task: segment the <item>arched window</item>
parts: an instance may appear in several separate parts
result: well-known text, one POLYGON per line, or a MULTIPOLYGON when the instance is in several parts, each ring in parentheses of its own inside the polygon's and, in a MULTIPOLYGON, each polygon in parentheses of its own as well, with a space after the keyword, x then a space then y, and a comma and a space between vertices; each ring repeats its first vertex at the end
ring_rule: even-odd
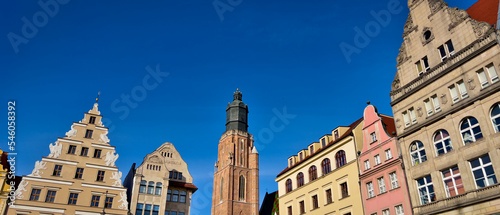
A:
POLYGON ((155 185, 156 184, 152 181, 151 180, 148 184, 147 190, 147 194, 153 194, 154 189, 155 185))
POLYGON ((146 189, 147 181, 143 180, 140 182, 139 194, 140 193, 145 193, 146 191, 146 189))
POLYGON ((310 167, 309 170, 309 180, 312 181, 316 179, 317 179, 317 169, 315 165, 314 165, 310 167))
POLYGON ((157 182, 156 184, 155 195, 161 195, 162 187, 162 183, 161 182, 157 182))
POLYGON ((346 156, 344 151, 343 150, 339 150, 341 151, 337 152, 336 157, 335 155, 336 159, 336 167, 338 168, 346 164, 346 156))
POLYGON ((323 175, 328 174, 331 170, 330 160, 327 158, 325 158, 322 162, 322 173, 323 175))
POLYGON ((463 140, 463 143, 466 144, 474 142, 479 139, 483 137, 479 124, 476 118, 472 117, 466 117, 462 122, 460 126, 461 135, 463 140))
POLYGON ((304 176, 302 172, 301 172, 297 174, 297 188, 298 188, 304 185, 304 176))
POLYGON ((287 193, 291 191, 292 191, 292 180, 291 179, 287 179, 286 184, 286 191, 287 193))
POLYGON ((243 175, 242 174, 239 178, 239 201, 245 201, 245 179, 243 175))
POLYGON ((439 155, 447 153, 452 150, 452 145, 449 134, 448 133, 446 130, 438 130, 434 135, 434 136, 433 140, 437 156, 438 155, 439 155))
POLYGON ((223 178, 221 178, 220 189, 220 201, 222 201, 223 197, 223 186, 224 186, 223 182, 223 178))
POLYGON ((495 132, 500 132, 500 103, 496 103, 491 110, 491 112, 490 114, 494 129, 495 129, 495 132))
POLYGON ((414 141, 410 146, 410 152, 412 163, 413 167, 414 166, 421 163, 427 161, 426 154, 423 143, 419 141, 414 141))

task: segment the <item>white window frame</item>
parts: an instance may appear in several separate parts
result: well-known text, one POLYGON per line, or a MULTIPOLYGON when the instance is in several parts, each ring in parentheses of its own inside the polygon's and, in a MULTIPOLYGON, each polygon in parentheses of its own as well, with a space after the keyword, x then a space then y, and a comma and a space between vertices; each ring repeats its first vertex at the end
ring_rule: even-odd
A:
POLYGON ((374 187, 373 186, 373 182, 368 182, 367 184, 366 182, 367 191, 368 199, 371 198, 375 197, 374 187))
POLYGON ((379 187, 379 193, 381 194, 387 192, 387 189, 386 189, 384 177, 381 177, 377 179, 377 180, 379 187))
POLYGON ((494 63, 487 65, 486 67, 488 71, 488 76, 489 74, 490 78, 492 84, 498 82, 499 80, 498 74, 493 64, 494 63))
POLYGON ((398 178, 397 177, 397 173, 395 172, 391 172, 393 173, 389 173, 390 178, 391 182, 391 189, 394 189, 399 188, 398 178))
POLYGON ((424 73, 430 70, 430 67, 427 56, 424 56, 424 57, 415 63, 416 68, 418 75, 419 76, 420 76, 424 73))
POLYGON ((438 47, 438 51, 442 62, 446 59, 454 55, 455 54, 455 50, 453 44, 451 40, 449 40, 442 45, 438 47), (443 56, 440 49, 443 48, 444 52, 445 55, 443 56), (454 50, 450 51, 450 47, 449 45, 450 43, 454 50))
POLYGON ((489 82, 485 72, 482 68, 476 72, 478 76, 478 78, 482 88, 483 89, 489 86, 489 82))
MULTIPOLYGON (((417 190, 421 206, 422 205, 427 204, 433 202, 431 195, 430 191, 429 193, 429 188, 430 186, 434 187, 433 186, 432 179, 430 175, 428 175, 421 178, 418 178, 415 182, 417 186, 417 190), (422 193, 418 192, 421 188, 425 188, 426 192, 426 196, 428 200, 428 202, 424 203, 422 200, 422 193), (419 185, 418 182, 419 179, 423 179, 424 180, 424 184, 423 185, 419 185), (430 178, 430 181, 427 180, 427 178, 430 178)), ((434 197, 435 195, 435 190, 433 187, 434 192, 434 197)))
POLYGON ((430 99, 425 99, 424 101, 424 105, 426 109, 427 114, 428 116, 432 116, 434 114, 434 110, 431 103, 430 99))
POLYGON ((386 160, 389 160, 393 158, 392 154, 391 149, 387 149, 386 151, 385 149, 386 160))
MULTIPOLYGON (((488 155, 490 154, 487 154, 474 160, 479 160, 480 164, 479 166, 473 168, 471 163, 473 160, 469 161, 469 165, 474 179, 474 183, 477 189, 481 187, 478 187, 476 179, 474 172, 476 170, 481 170, 483 175, 485 179, 485 187, 487 187, 492 185, 494 184, 490 184, 488 180, 488 175, 486 175, 486 173, 485 168, 491 166, 492 166, 491 157, 488 155), (489 157, 490 161, 490 162, 485 164, 483 161, 484 156, 485 157, 489 157)), ((494 173, 493 175, 495 178, 496 180, 496 175, 494 171, 492 172, 494 173)))
POLYGON ((495 122, 496 119, 500 118, 500 114, 498 114, 494 116, 492 116, 493 112, 493 111, 495 108, 499 108, 500 110, 500 103, 495 104, 492 108, 491 108, 489 116, 490 116, 491 121, 494 128, 495 132, 496 133, 500 132, 499 129, 499 127, 500 125, 496 125, 495 122))
POLYGON ((366 160, 364 161, 365 171, 370 169, 370 167, 371 169, 369 160, 366 160))
POLYGON ((432 101, 432 103, 434 107, 434 109, 436 113, 441 111, 441 110, 438 97, 436 94, 430 97, 430 98, 432 101))
POLYGON ((461 80, 456 83, 462 100, 463 99, 464 99, 468 97, 468 93, 464 82, 465 81, 461 80))
POLYGON ((377 141, 376 133, 374 132, 373 132, 370 134, 371 140, 372 143, 376 141, 377 141))
POLYGON ((412 124, 416 124, 417 122, 415 111, 413 107, 408 110, 410 116, 411 122, 412 124))
POLYGON ((378 154, 374 156, 375 164, 375 166, 381 164, 380 155, 378 154))
POLYGON ((382 210, 382 215, 390 215, 390 210, 388 209, 384 209, 386 210, 382 210))
MULTIPOLYGON (((451 197, 450 190, 450 188, 453 188, 455 195, 453 196, 459 195, 459 192, 458 192, 456 179, 459 177, 461 178, 460 170, 457 165, 453 167, 448 168, 445 170, 441 171, 441 175, 443 179, 443 182, 446 194, 447 197, 451 197), (453 183, 453 187, 451 187, 449 188, 446 183, 447 180, 451 180, 453 183), (449 171, 451 176, 445 177, 444 171, 449 171), (454 168, 457 168, 459 172, 457 173, 459 174, 454 174, 453 171, 454 168)), ((464 186, 462 181, 462 184, 460 185, 464 186)), ((462 180, 463 182, 463 179, 462 180)))
POLYGON ((459 98, 457 89, 454 83, 447 88, 449 89, 453 104, 454 103, 455 103, 461 100, 459 99, 461 98, 459 98))
POLYGON ((409 116, 407 111, 405 111, 401 114, 403 115, 403 119, 405 124, 405 127, 409 127, 411 124, 409 116))
MULTIPOLYGON (((465 142, 464 135, 465 132, 469 131, 471 135, 472 142, 469 143, 473 143, 477 141, 476 137, 476 133, 472 130, 478 126, 481 131, 479 121, 477 121, 477 117, 476 119, 477 123, 474 125, 472 125, 470 119, 473 117, 466 117, 460 124, 460 135, 462 139, 464 145, 468 144, 465 142), (464 128, 466 129, 461 129, 462 124, 466 121, 466 119, 470 127, 464 128)), ((484 132, 480 131, 481 134, 484 132)), ((484 134, 483 137, 484 139, 484 134)))
POLYGON ((427 161, 427 154, 425 153, 425 160, 422 159, 424 158, 421 154, 421 151, 423 151, 425 152, 425 147, 422 142, 422 147, 420 148, 418 143, 421 143, 421 141, 416 141, 411 144, 410 145, 410 158, 413 166, 420 164, 426 161, 427 161), (417 154, 418 156, 418 162, 417 164, 413 158, 413 154, 417 154), (416 148, 413 152, 411 148, 414 144, 416 147, 416 148))
POLYGON ((399 205, 395 206, 395 209, 396 215, 404 215, 403 205, 402 207, 402 205, 399 205))
POLYGON ((453 147, 449 133, 445 130, 441 129, 441 130, 436 131, 434 135, 433 136, 433 142, 435 150, 436 157, 442 154, 438 154, 438 151, 437 144, 441 143, 444 151, 443 155, 444 154, 445 154, 454 149, 453 148, 453 147), (451 149, 449 150, 447 150, 445 143, 448 139, 451 149), (441 135, 442 139, 438 141, 435 140, 438 134, 441 135), (448 137, 444 138, 443 131, 447 133, 448 135, 448 137))

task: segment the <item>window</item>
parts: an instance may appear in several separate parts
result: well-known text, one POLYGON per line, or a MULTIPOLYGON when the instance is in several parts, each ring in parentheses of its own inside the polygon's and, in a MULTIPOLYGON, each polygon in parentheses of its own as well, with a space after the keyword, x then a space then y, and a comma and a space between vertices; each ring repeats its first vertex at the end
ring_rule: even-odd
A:
POLYGON ((153 205, 153 211, 152 215, 158 215, 159 213, 159 205, 153 205))
POLYGON ((105 202, 105 203, 104 207, 107 208, 112 208, 113 197, 106 197, 105 202))
POLYGON ((46 197, 45 202, 48 202, 53 203, 55 198, 56 192, 57 191, 52 190, 48 190, 47 193, 46 197))
POLYGON ((95 124, 96 117, 92 116, 90 116, 89 123, 91 124, 95 124))
POLYGON ((172 195, 172 201, 174 202, 178 202, 179 196, 179 191, 177 190, 173 190, 172 195))
POLYGON ((146 204, 145 206, 144 215, 150 215, 151 213, 151 209, 152 205, 150 204, 146 204))
POLYGON ((420 201, 422 205, 435 201, 436 199, 432 182, 431 176, 429 175, 427 176, 425 176, 416 180, 418 192, 419 192, 420 201))
POLYGON ((462 79, 455 84, 451 85, 448 87, 450 92, 453 103, 455 103, 459 101, 460 99, 464 99, 468 97, 468 94, 464 83, 462 79), (457 87, 460 94, 460 98, 459 97, 457 90, 457 87))
POLYGON ((449 134, 448 133, 446 130, 438 130, 434 135, 434 139, 433 137, 434 144, 436 151, 436 155, 440 156, 439 155, 447 153, 452 150, 452 146, 449 134))
POLYGON ((92 201, 90 203, 90 207, 99 207, 99 199, 101 199, 101 196, 93 195, 92 197, 92 201))
POLYGON ((101 156, 101 152, 103 151, 99 149, 95 149, 94 152, 94 156, 92 157, 96 158, 100 158, 101 156))
POLYGON ((430 68, 428 61, 428 59, 426 55, 425 57, 424 57, 420 60, 415 63, 417 71, 419 76, 423 74, 423 73, 428 71, 430 68))
POLYGON ((312 155, 314 152, 314 146, 311 145, 309 148, 309 153, 312 155))
POLYGON ((391 149, 387 149, 386 151, 385 149, 386 160, 389 160, 393 158, 392 155, 391 149))
POLYGON ((391 182, 391 189, 394 189, 399 187, 398 180, 396 172, 393 172, 389 174, 391 182))
POLYGON ((349 196, 348 191, 348 189, 347 182, 343 182, 345 183, 340 184, 341 190, 341 194, 342 198, 345 198, 349 196))
MULTIPOLYGON (((172 191, 173 190, 168 189, 167 192, 167 201, 171 201, 172 191)), ((221 195, 220 199, 222 200, 222 193, 221 191, 221 195)), ((221 186, 221 190, 222 192, 222 187, 223 187, 221 184, 220 188, 221 186)))
POLYGON ((53 172, 53 174, 51 175, 56 176, 60 176, 62 168, 62 165, 55 165, 53 172))
POLYGON ((68 200, 68 204, 71 205, 76 205, 77 200, 78 196, 78 193, 70 193, 69 199, 68 200))
POLYGON ((155 195, 161 195, 162 187, 162 183, 161 182, 157 182, 156 184, 155 195))
POLYGON ((339 150, 341 151, 337 152, 335 158, 336 156, 336 164, 337 168, 341 167, 346 164, 346 156, 344 151, 343 150, 339 150))
POLYGON ((335 130, 334 133, 335 139, 338 139, 339 138, 339 134, 338 130, 335 130))
POLYGON ((239 201, 245 201, 245 193, 246 181, 243 175, 240 175, 239 180, 239 201))
POLYGON ((482 88, 488 87, 489 86, 489 82, 486 76, 486 74, 484 70, 482 69, 480 69, 477 73, 479 80, 480 83, 482 88))
POLYGON ((462 99, 464 99, 468 97, 468 93, 467 92, 466 87, 463 81, 462 80, 458 82, 457 81, 457 85, 462 99))
POLYGON ((417 122, 414 108, 413 107, 408 110, 410 115, 411 121, 412 124, 416 124, 417 122))
POLYGON ((327 158, 325 158, 322 162, 322 173, 323 175, 327 174, 331 171, 330 160, 327 158))
POLYGON ((147 181, 143 180, 140 182, 139 193, 145 193, 146 191, 146 187, 147 181))
POLYGON ((325 147, 326 146, 326 142, 324 137, 322 140, 321 138, 322 147, 325 147))
POLYGON ((441 61, 447 60, 445 59, 449 57, 450 57, 455 54, 453 45, 451 41, 452 40, 448 40, 444 45, 438 47, 439 52, 441 57, 441 61))
POLYGON ((82 168, 77 168, 76 171, 75 175, 75 179, 82 179, 84 169, 82 168))
POLYGON ((313 196, 312 197, 312 208, 313 210, 318 208, 319 207, 318 204, 318 197, 319 196, 315 195, 313 196))
POLYGON ((104 179, 104 176, 105 172, 101 170, 99 170, 97 176, 96 181, 101 181, 101 183, 104 179))
POLYGON ((185 215, 184 212, 179 212, 178 215, 185 215))
POLYGON ((301 151, 299 154, 299 159, 302 160, 303 158, 303 153, 301 151))
POLYGON ((286 191, 287 193, 291 191, 292 191, 292 183, 291 179, 287 179, 286 184, 286 191))
POLYGON ((180 194, 179 202, 183 203, 187 202, 186 201, 187 192, 185 191, 181 191, 180 194))
POLYGON ((32 189, 31 196, 30 194, 30 199, 28 200, 33 201, 38 201, 40 196, 41 189, 32 189))
POLYGON ((147 190, 147 194, 153 194, 155 185, 155 182, 151 181, 148 182, 147 190))
POLYGON ((291 167, 293 164, 293 160, 291 159, 289 159, 289 166, 291 167))
POLYGON ((172 211, 171 214, 172 215, 177 215, 177 212, 172 211))
POLYGON ((488 186, 490 186, 497 183, 497 181, 493 168, 489 155, 488 154, 484 156, 470 161, 470 163, 471 168, 476 184, 476 188, 480 188, 488 186))
POLYGON ((292 210, 292 206, 289 206, 287 209, 288 215, 293 215, 292 210))
POLYGON ((405 111, 401 114, 403 115, 403 119, 405 124, 405 127, 409 127, 411 124, 409 116, 407 111, 405 111))
POLYGON ((314 165, 310 167, 309 170, 309 180, 312 181, 316 179, 317 179, 317 169, 315 165, 314 165))
POLYGON ((474 142, 483 137, 480 127, 476 118, 472 117, 468 117, 463 120, 460 127, 462 139, 463 139, 463 143, 466 144, 474 142))
POLYGON ((438 112, 441 110, 440 107, 438 98, 436 94, 432 96, 431 97, 424 100, 424 103, 426 110, 428 116, 432 116, 433 114, 438 112))
POLYGON ((304 185, 304 177, 302 172, 301 172, 297 174, 297 188, 298 188, 304 185))
POLYGON ((382 177, 377 179, 379 188, 379 193, 381 194, 386 192, 386 188, 384 178, 382 177))
POLYGON ((326 203, 328 204, 333 202, 332 199, 332 194, 331 189, 327 189, 325 192, 326 196, 326 203))
POLYGON ((405 123, 405 126, 408 127, 413 124, 416 124, 417 122, 417 121, 414 108, 413 107, 409 109, 407 110, 409 111, 405 111, 401 114, 403 114, 403 118, 405 123))
POLYGON ((491 110, 490 116, 492 121, 493 126, 495 130, 495 132, 500 132, 500 103, 496 103, 491 110))
POLYGON ((412 163, 413 167, 414 166, 426 161, 427 160, 425 151, 423 143, 419 141, 416 141, 410 145, 410 152, 412 163))
POLYGON ((396 215, 404 215, 404 213, 403 206, 401 205, 397 205, 399 206, 395 206, 395 209, 396 215))
POLYGON ((81 156, 87 156, 89 148, 86 147, 82 147, 82 149, 80 155, 81 156))
POLYGON ((368 198, 372 198, 375 197, 374 189, 373 184, 372 182, 369 182, 366 184, 367 188, 368 198))
POLYGON ((378 154, 374 156, 375 164, 375 166, 381 164, 380 156, 378 154))
POLYGON ((85 134, 85 138, 92 138, 93 130, 91 130, 87 129, 85 134))
POLYGON ((377 141, 376 133, 374 132, 373 132, 370 134, 371 140, 372 143, 376 141, 377 141))
POLYGON ((455 103, 459 101, 459 99, 457 91, 455 85, 452 85, 448 87, 450 92, 453 103, 455 103))
POLYGON ((365 160, 364 162, 365 170, 369 170, 370 168, 370 164, 369 160, 365 160))
POLYGON ((390 215, 390 213, 389 209, 386 209, 382 211, 382 215, 390 215))
POLYGON ((177 179, 178 175, 178 172, 174 171, 173 176, 174 179, 177 179))
POLYGON ((445 189, 447 197, 451 197, 464 193, 464 188, 461 177, 460 172, 457 165, 456 167, 449 168, 445 170, 441 171, 445 187, 445 189))
POLYGON ((68 149, 68 152, 66 153, 71 154, 75 154, 76 150, 76 146, 74 145, 70 145, 68 149))
POLYGON ((221 178, 220 191, 220 201, 222 201, 223 197, 223 186, 224 182, 223 184, 223 178, 221 178))
POLYGON ((137 203, 136 211, 135 215, 142 215, 143 209, 143 204, 139 203, 137 203))
POLYGON ((298 214, 304 214, 305 212, 305 210, 304 201, 300 201, 299 203, 299 207, 300 211, 299 210, 300 213, 298 214))

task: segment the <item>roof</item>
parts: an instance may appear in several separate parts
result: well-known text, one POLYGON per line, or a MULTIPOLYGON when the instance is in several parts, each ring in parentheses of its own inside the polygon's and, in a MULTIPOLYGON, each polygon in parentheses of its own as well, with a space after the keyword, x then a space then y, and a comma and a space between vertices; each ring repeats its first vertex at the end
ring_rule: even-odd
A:
POLYGON ((274 192, 270 194, 266 192, 265 196, 260 209, 259 211, 259 215, 272 215, 273 210, 275 201, 277 196, 277 191, 274 192))
POLYGON ((314 152, 314 153, 309 155, 302 160, 289 167, 285 168, 284 170, 277 175, 277 177, 285 173, 289 170, 297 166, 303 162, 304 162, 315 155, 326 149, 330 147, 341 140, 348 136, 350 136, 352 135, 352 131, 357 125, 363 121, 363 117, 360 118, 348 126, 349 128, 343 135, 336 139, 330 142, 324 147, 323 147, 319 150, 314 152))
POLYGON ((497 24, 499 13, 498 15, 499 7, 499 0, 479 0, 465 11, 474 19, 478 21, 484 22, 488 22, 491 25, 495 25, 497 24))
POLYGON ((187 183, 174 181, 169 181, 169 187, 171 186, 176 187, 180 187, 193 190, 193 194, 198 188, 195 185, 191 183, 187 183))
POLYGON ((382 119, 382 122, 389 136, 394 137, 396 136, 396 129, 394 119, 393 117, 388 116, 381 114, 379 114, 382 119))

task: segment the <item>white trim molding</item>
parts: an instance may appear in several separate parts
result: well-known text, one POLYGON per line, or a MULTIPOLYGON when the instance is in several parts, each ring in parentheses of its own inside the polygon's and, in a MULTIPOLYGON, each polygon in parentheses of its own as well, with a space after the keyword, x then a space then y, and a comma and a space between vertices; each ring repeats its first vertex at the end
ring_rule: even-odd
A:
MULTIPOLYGON (((17 205, 13 204, 15 205, 9 206, 12 208, 22 210, 38 211, 45 212, 60 213, 64 213, 66 209, 48 208, 37 206, 38 207, 22 205, 17 205)), ((16 213, 20 214, 20 213, 16 211, 16 213)))
POLYGON ((97 165, 91 164, 89 164, 87 162, 86 167, 93 168, 108 170, 115 171, 119 169, 116 167, 110 167, 97 165))
POLYGON ((108 146, 99 144, 92 143, 91 147, 92 145, 92 147, 101 148, 113 150, 116 148, 112 146, 108 146))
POLYGON ((126 188, 124 188, 108 186, 99 185, 91 184, 82 183, 82 187, 87 187, 96 188, 112 190, 126 191, 126 188))
POLYGON ((48 158, 42 158, 42 161, 46 161, 51 162, 64 164, 77 166, 76 165, 78 164, 78 162, 68 161, 56 159, 48 158))
POLYGON ((23 179, 34 181, 44 182, 48 183, 59 184, 68 185, 72 185, 73 183, 74 182, 65 181, 61 181, 55 180, 45 179, 34 177, 24 176, 23 179))

